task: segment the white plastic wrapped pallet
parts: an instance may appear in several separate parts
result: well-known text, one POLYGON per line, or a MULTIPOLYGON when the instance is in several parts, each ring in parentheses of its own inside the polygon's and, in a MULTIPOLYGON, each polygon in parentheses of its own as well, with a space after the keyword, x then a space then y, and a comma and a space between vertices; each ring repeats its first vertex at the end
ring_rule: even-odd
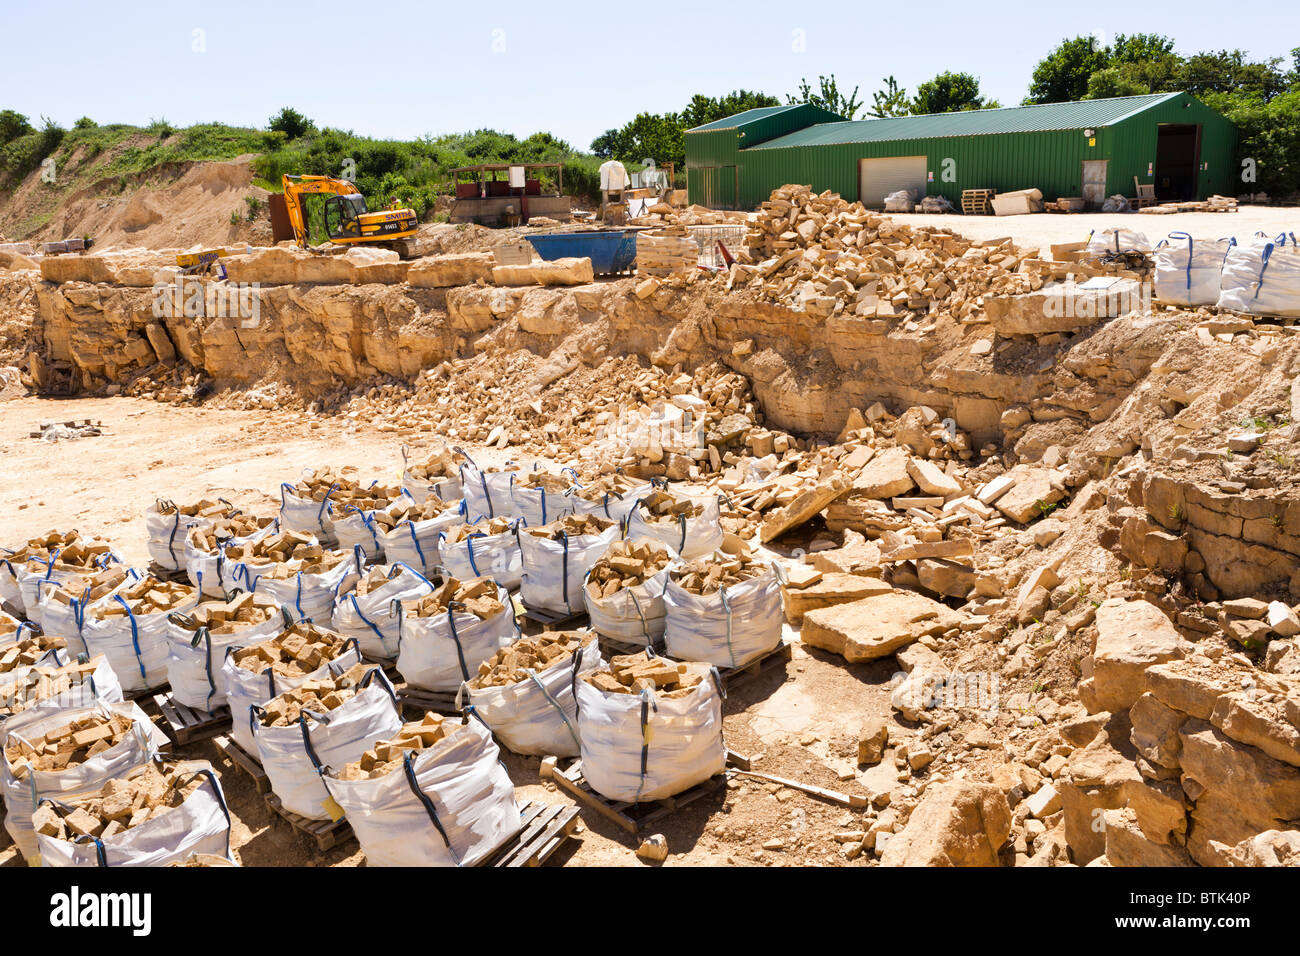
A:
POLYGON ((392 686, 378 667, 365 673, 356 695, 325 715, 306 712, 296 723, 286 726, 263 726, 259 707, 254 708, 253 731, 257 750, 273 791, 280 800, 284 809, 312 820, 332 820, 340 816, 322 780, 322 768, 340 768, 359 758, 377 742, 395 735, 402 725, 392 686))
POLYGON ((711 553, 721 547, 723 542, 723 532, 720 520, 720 507, 717 498, 711 497, 705 500, 695 500, 704 507, 697 516, 678 516, 675 521, 664 517, 654 521, 647 517, 645 508, 639 505, 631 511, 627 528, 627 538, 631 540, 641 537, 647 537, 660 541, 685 560, 690 560, 711 553))
POLYGON ((228 651, 222 665, 222 679, 225 683, 227 702, 231 708, 232 724, 231 736, 238 745, 248 753, 256 755, 257 751, 251 728, 250 711, 254 705, 261 705, 280 694, 297 687, 306 681, 342 673, 361 661, 359 649, 355 642, 350 642, 337 657, 308 674, 292 678, 276 674, 270 667, 256 673, 237 666, 233 655, 228 651))
POLYGON ((528 678, 509 685, 476 688, 464 683, 458 697, 458 707, 462 700, 473 708, 507 749, 521 755, 569 757, 579 755, 580 748, 573 686, 576 674, 588 673, 603 663, 595 637, 577 653, 539 671, 528 670, 528 678))
POLYGON ((32 822, 32 815, 39 801, 47 797, 63 801, 98 791, 107 781, 124 775, 133 768, 151 761, 167 740, 134 702, 109 702, 100 700, 88 707, 69 709, 36 708, 13 716, 5 725, 4 750, 16 738, 32 740, 84 717, 98 715, 109 718, 115 715, 127 716, 133 723, 133 731, 115 745, 77 765, 58 771, 34 771, 28 768, 19 779, 15 775, 6 754, 0 758, 0 785, 3 789, 6 810, 5 827, 29 865, 34 865, 38 848, 32 822))
POLYGON ((585 607, 583 590, 586 574, 619 536, 620 529, 617 524, 613 524, 598 534, 568 535, 561 532, 559 540, 546 536, 539 536, 523 528, 518 534, 522 570, 520 595, 526 606, 562 613, 581 612, 585 607))
POLYGON ((432 574, 441 564, 439 549, 439 534, 466 522, 463 498, 443 513, 432 518, 415 521, 407 520, 401 521, 392 530, 380 534, 380 540, 384 555, 390 563, 401 562, 426 575, 432 574))
POLYGON ((134 614, 121 595, 114 595, 105 602, 91 607, 86 613, 81 632, 86 651, 92 655, 102 654, 107 657, 127 694, 136 694, 159 687, 167 683, 168 644, 166 638, 169 626, 168 618, 171 613, 183 613, 198 605, 197 596, 170 610, 146 614, 134 614), (126 614, 109 616, 101 613, 117 604, 126 614))
POLYGON ((1272 239, 1257 237, 1247 244, 1234 246, 1225 260, 1217 308, 1262 316, 1300 317, 1300 250, 1292 233, 1284 233, 1272 239))
POLYGON ((211 712, 228 703, 223 664, 229 651, 276 637, 291 623, 290 616, 282 613, 258 624, 214 636, 206 626, 195 630, 180 626, 169 617, 165 638, 168 652, 167 673, 174 701, 196 710, 211 712))
POLYGON ((1087 255, 1094 258, 1110 254, 1120 254, 1129 252, 1151 253, 1152 247, 1144 233, 1126 228, 1112 228, 1090 233, 1086 248, 1087 255))
POLYGON ((664 638, 668 655, 679 660, 698 661, 722 667, 741 667, 778 646, 781 642, 783 613, 780 585, 776 572, 770 567, 765 573, 709 594, 695 594, 680 587, 670 576, 664 596, 666 615, 664 638))
POLYGON ((610 800, 633 802, 651 801, 675 795, 723 771, 726 761, 721 712, 722 691, 716 672, 711 670, 688 696, 668 700, 647 689, 638 694, 606 693, 581 678, 575 683, 583 775, 595 791, 610 800))
POLYGON ((452 541, 446 532, 440 532, 438 540, 439 557, 442 567, 452 576, 462 580, 477 577, 490 577, 507 589, 519 588, 522 577, 522 562, 516 522, 509 531, 491 535, 480 532, 472 532, 461 541, 452 541))
POLYGON ((1226 258, 1236 243, 1235 239, 1228 238, 1215 241, 1194 239, 1186 232, 1174 232, 1157 244, 1154 259, 1155 265, 1154 282, 1156 298, 1163 303, 1187 307, 1216 304, 1219 298, 1221 279, 1226 258))
POLYGON ((239 587, 265 596, 287 608, 296 619, 325 622, 330 619, 334 604, 338 597, 349 592, 365 568, 365 553, 355 547, 350 557, 321 572, 298 572, 288 577, 271 577, 267 573, 273 565, 241 563, 230 572, 229 577, 239 587))
POLYGON ((498 585, 497 598, 503 605, 503 611, 486 619, 480 619, 472 613, 454 608, 426 617, 418 617, 402 612, 397 663, 398 671, 410 686, 437 692, 453 692, 476 673, 480 664, 492 657, 498 649, 509 646, 519 635, 511 596, 498 585))
POLYGON ((222 788, 209 763, 195 761, 202 766, 185 775, 201 778, 201 784, 180 805, 157 817, 104 839, 81 837, 74 841, 36 834, 42 867, 65 867, 163 866, 173 862, 182 862, 195 853, 213 854, 231 860, 230 845, 231 819, 222 788))
POLYGON ((483 517, 498 517, 513 518, 518 517, 513 500, 512 487, 519 472, 507 463, 505 470, 490 472, 481 471, 471 460, 461 466, 461 476, 463 495, 466 502, 468 519, 473 521, 483 517))
POLYGON ((342 765, 322 777, 332 797, 346 815, 370 866, 471 866, 482 861, 515 836, 522 826, 512 781, 501 763, 499 749, 486 728, 478 721, 467 717, 464 725, 433 746, 407 755, 402 767, 374 779, 344 780, 336 776, 342 765))
POLYGON ((310 498, 303 498, 294 493, 294 485, 286 482, 281 485, 282 506, 280 516, 280 525, 286 530, 313 535, 325 548, 333 548, 337 542, 334 531, 333 506, 330 498, 336 486, 331 486, 323 500, 318 502, 310 498))
POLYGON ((355 590, 339 596, 334 605, 332 619, 334 631, 345 637, 357 640, 362 654, 369 660, 391 662, 396 658, 400 641, 400 602, 416 599, 435 590, 434 585, 419 572, 402 563, 398 563, 385 570, 390 580, 364 595, 358 595, 355 590))
MULTIPOLYGON (((584 588, 585 601, 592 627, 600 635, 626 643, 662 648, 662 640, 666 624, 666 611, 664 599, 670 568, 666 566, 640 584, 622 588, 607 598, 595 598, 584 588)), ((663 548, 662 542, 655 542, 663 548)))

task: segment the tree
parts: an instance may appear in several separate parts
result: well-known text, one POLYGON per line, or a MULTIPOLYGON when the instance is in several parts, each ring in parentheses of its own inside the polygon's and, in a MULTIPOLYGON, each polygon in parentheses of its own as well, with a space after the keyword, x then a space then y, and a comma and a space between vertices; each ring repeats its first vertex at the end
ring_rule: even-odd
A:
POLYGON ((1281 68, 1281 58, 1274 58, 1259 62, 1251 62, 1242 50, 1197 53, 1185 59, 1177 76, 1178 87, 1197 96, 1207 93, 1238 93, 1257 94, 1266 101, 1289 87, 1289 76, 1281 68))
POLYGON ((998 105, 988 101, 980 94, 979 79, 967 73, 943 72, 926 82, 919 85, 910 105, 910 113, 918 115, 981 109, 998 105))
POLYGON ((75 129, 92 129, 97 128, 98 123, 86 116, 84 116, 75 121, 74 126, 75 129))
POLYGON ((598 157, 605 159, 613 158, 617 155, 622 155, 623 151, 620 147, 622 140, 621 131, 616 129, 610 129, 593 139, 590 150, 598 157))
POLYGON ((1118 34, 1109 50, 1109 57, 1112 63, 1133 63, 1150 60, 1158 60, 1174 54, 1174 43, 1172 39, 1159 34, 1139 34, 1130 35, 1118 34))
POLYGON ((1127 64, 1112 66, 1093 72, 1088 80, 1086 99, 1096 99, 1146 94, 1153 92, 1150 85, 1134 76, 1130 70, 1124 69, 1127 64))
POLYGON ((899 86, 894 76, 890 75, 882 81, 885 85, 884 89, 873 93, 873 104, 871 109, 867 111, 867 115, 877 118, 909 115, 909 105, 906 90, 899 86))
POLYGON ((696 94, 681 112, 680 116, 687 129, 692 128, 752 109, 780 105, 780 100, 770 95, 741 89, 717 98, 696 94))
POLYGON ((591 142, 592 152, 602 159, 617 159, 639 166, 647 157, 660 164, 674 163, 679 168, 685 164, 684 131, 754 108, 781 105, 777 98, 761 93, 741 89, 716 98, 696 93, 682 111, 660 114, 642 113, 620 128, 607 130, 591 142))
POLYGON ((805 78, 801 80, 800 88, 797 94, 787 95, 787 104, 806 103, 820 107, 849 120, 855 119, 862 106, 858 96, 859 87, 855 86, 852 92, 846 96, 839 92, 834 74, 829 77, 818 75, 819 89, 815 93, 805 78))
POLYGON ((1078 36, 1072 39, 1066 39, 1053 50, 1034 69, 1028 95, 1024 102, 1030 104, 1061 102, 1083 99, 1088 93, 1088 81, 1092 73, 1110 66, 1109 49, 1098 45, 1093 37, 1078 36))
POLYGON ((7 109, 0 112, 0 145, 9 143, 21 136, 26 135, 34 131, 27 117, 13 110, 7 109))
POLYGON ((295 109, 288 107, 283 107, 279 113, 269 119, 268 128, 273 131, 283 132, 289 140, 294 140, 315 129, 314 122, 295 109))

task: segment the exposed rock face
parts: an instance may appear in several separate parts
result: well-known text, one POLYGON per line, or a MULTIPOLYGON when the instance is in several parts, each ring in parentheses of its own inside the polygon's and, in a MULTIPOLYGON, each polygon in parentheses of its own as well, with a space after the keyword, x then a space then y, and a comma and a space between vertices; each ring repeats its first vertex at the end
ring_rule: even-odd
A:
POLYGON ((930 786, 908 820, 907 825, 888 842, 881 861, 884 866, 998 866, 999 852, 1011 831, 1011 812, 1005 796, 995 785, 953 781, 930 786))
POLYGON ((1174 626, 1160 609, 1147 602, 1113 599, 1103 603, 1097 610, 1096 621, 1098 636, 1093 658, 1093 673, 1091 694, 1084 693, 1084 703, 1094 712, 1127 710, 1142 695, 1147 667, 1183 657, 1182 641, 1174 626))

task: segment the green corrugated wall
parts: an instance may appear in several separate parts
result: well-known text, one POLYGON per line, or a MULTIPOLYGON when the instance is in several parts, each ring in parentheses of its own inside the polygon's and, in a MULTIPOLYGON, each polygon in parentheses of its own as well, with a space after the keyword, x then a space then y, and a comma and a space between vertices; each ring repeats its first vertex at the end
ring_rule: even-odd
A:
POLYGON ((1134 195, 1133 177, 1146 184, 1155 180, 1146 171, 1155 162, 1157 129, 1159 123, 1190 123, 1202 125, 1198 199, 1214 193, 1235 194, 1234 155, 1236 132, 1232 122, 1185 94, 1097 131, 1093 147, 1081 130, 997 134, 883 142, 796 146, 780 149, 740 148, 737 129, 686 134, 689 201, 702 203, 704 177, 721 173, 692 173, 693 168, 740 165, 739 208, 754 209, 776 188, 787 183, 810 184, 817 192, 830 188, 850 200, 858 198, 858 160, 865 158, 924 155, 933 178, 927 193, 943 195, 958 206, 963 188, 992 188, 1003 191, 1035 187, 1042 190, 1046 199, 1081 195, 1082 160, 1109 159, 1106 194, 1134 195), (945 182, 946 169, 953 178, 945 182))

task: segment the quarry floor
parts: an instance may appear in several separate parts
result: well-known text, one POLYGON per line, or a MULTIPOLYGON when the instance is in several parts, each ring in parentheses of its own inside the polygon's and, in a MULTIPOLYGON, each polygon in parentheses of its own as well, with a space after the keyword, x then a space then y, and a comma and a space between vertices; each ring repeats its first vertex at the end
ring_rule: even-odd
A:
MULTIPOLYGON (((332 465, 394 482, 401 476, 401 442, 422 446, 420 434, 380 434, 349 429, 347 419, 171 406, 127 398, 57 400, 26 398, 0 404, 0 542, 18 541, 50 529, 72 527, 109 538, 129 564, 143 568, 148 562, 143 512, 157 496, 183 501, 219 496, 262 514, 278 510, 277 486, 307 468, 332 465), (88 419, 103 422, 106 435, 50 444, 28 436, 43 422, 88 419)), ((727 747, 752 758, 754 770, 844 792, 863 794, 853 779, 841 780, 837 772, 855 763, 858 724, 866 717, 890 715, 888 683, 896 665, 891 657, 871 665, 846 665, 842 659, 800 645, 793 631, 794 658, 742 686, 723 703, 727 747)), ((683 808, 651 828, 666 835, 670 855, 666 864, 795 865, 865 865, 869 853, 850 864, 842 858, 834 833, 865 828, 859 813, 774 785, 736 777, 727 786, 683 808), (764 842, 783 840, 783 850, 764 850, 764 842)), ((210 740, 176 749, 180 756, 209 760, 218 772, 234 819, 233 849, 244 866, 360 865, 364 859, 354 840, 324 853, 271 814, 249 778, 223 760, 210 740)), ((551 860, 570 865, 645 865, 634 856, 637 840, 587 810, 577 838, 551 860)), ((504 754, 520 802, 569 803, 568 798, 538 777, 539 759, 504 754)), ((23 866, 7 835, 0 832, 0 865, 23 866)), ((872 772, 894 769, 889 758, 872 772)))

